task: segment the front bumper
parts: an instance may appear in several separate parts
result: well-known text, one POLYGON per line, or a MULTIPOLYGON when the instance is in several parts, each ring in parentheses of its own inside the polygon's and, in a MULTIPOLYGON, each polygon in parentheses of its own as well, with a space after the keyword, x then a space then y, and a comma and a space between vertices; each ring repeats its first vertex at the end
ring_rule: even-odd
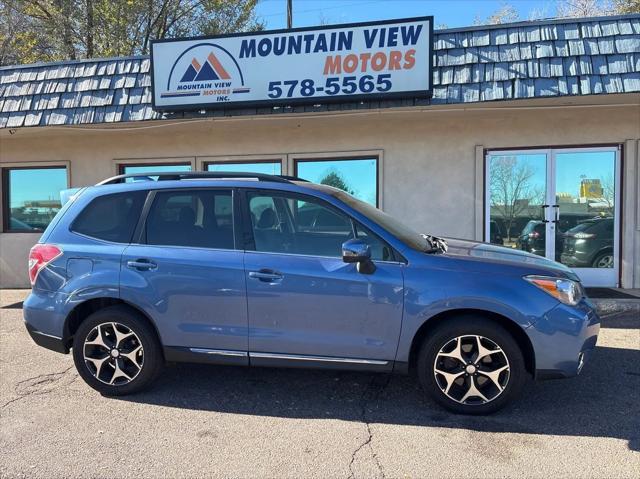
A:
POLYGON ((560 304, 551 310, 543 317, 537 321, 527 330, 535 352, 536 366, 536 379, 546 379, 572 377, 578 375, 589 358, 596 345, 600 326, 600 320, 592 303, 587 299, 583 299, 577 306, 571 306, 560 304))
POLYGON ((574 268, 577 267, 587 267, 591 266, 590 258, 585 257, 585 255, 579 254, 570 254, 562 253, 560 259, 560 261, 567 266, 574 268))
POLYGON ((37 330, 31 325, 25 322, 26 329, 33 340, 36 344, 42 347, 61 353, 68 354, 69 350, 66 346, 62 338, 46 334, 37 330))

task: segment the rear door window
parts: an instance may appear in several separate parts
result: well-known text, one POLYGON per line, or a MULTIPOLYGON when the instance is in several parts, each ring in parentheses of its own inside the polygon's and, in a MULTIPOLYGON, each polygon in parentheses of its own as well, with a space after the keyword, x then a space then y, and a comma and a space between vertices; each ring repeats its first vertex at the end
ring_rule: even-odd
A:
POLYGON ((147 217, 145 227, 146 244, 157 245, 207 248, 218 249, 234 249, 233 214, 232 190, 188 190, 176 191, 157 191, 147 217))
POLYGON ((123 243, 130 243, 142 209, 147 193, 146 191, 132 191, 122 193, 110 194, 97 197, 91 201, 77 217, 71 227, 71 231, 90 237, 112 242, 123 243))

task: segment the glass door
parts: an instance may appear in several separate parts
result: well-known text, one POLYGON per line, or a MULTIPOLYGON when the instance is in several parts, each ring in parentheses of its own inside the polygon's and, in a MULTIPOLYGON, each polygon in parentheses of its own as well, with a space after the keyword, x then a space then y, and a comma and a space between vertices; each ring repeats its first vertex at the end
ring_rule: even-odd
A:
POLYGON ((547 199, 547 170, 548 156, 546 151, 529 151, 525 152, 497 152, 488 156, 488 213, 485 217, 489 218, 486 237, 492 243, 502 245, 506 247, 519 249, 543 256, 547 255, 547 228, 545 212, 548 206, 547 199))
POLYGON ((556 200, 551 207, 552 215, 549 219, 555 227, 554 258, 575 270, 585 284, 592 286, 616 286, 618 281, 618 204, 618 172, 618 148, 593 148, 595 149, 557 150, 552 151, 553 179, 556 200))
POLYGON ((600 148, 560 149, 492 152, 487 157, 487 211, 486 238, 492 243, 526 251, 558 261, 574 269, 586 286, 616 286, 618 282, 619 259, 619 152, 617 147, 600 148))

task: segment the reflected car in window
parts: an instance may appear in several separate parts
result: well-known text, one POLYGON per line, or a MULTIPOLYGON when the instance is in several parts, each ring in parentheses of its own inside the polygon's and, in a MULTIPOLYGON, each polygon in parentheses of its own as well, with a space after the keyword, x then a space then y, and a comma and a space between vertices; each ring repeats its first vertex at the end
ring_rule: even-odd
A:
POLYGON ((495 244, 504 245, 504 235, 502 229, 500 225, 497 221, 491 220, 490 223, 490 243, 495 244))
POLYGON ((563 264, 573 267, 600 268, 612 268, 614 263, 614 253, 613 249, 614 239, 614 218, 595 218, 593 219, 584 221, 565 233, 563 241, 561 260, 563 264))

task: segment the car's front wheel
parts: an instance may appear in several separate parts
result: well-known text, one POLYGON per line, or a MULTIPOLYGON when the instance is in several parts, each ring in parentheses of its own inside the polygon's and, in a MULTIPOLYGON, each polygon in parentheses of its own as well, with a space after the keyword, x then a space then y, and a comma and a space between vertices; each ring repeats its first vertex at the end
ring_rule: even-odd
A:
POLYGON ((130 309, 122 306, 111 306, 92 314, 80 324, 73 341, 73 354, 74 362, 79 374, 88 385, 107 396, 119 396, 139 392, 149 387, 161 370, 164 362, 160 345, 154 330, 146 320, 130 309))
POLYGON ((508 331, 496 323, 481 317, 461 316, 443 323, 434 329, 424 341, 418 357, 417 371, 421 383, 426 391, 441 405, 454 412, 464 414, 487 414, 497 411, 513 400, 520 394, 526 375, 525 365, 523 355, 517 343, 508 331))

